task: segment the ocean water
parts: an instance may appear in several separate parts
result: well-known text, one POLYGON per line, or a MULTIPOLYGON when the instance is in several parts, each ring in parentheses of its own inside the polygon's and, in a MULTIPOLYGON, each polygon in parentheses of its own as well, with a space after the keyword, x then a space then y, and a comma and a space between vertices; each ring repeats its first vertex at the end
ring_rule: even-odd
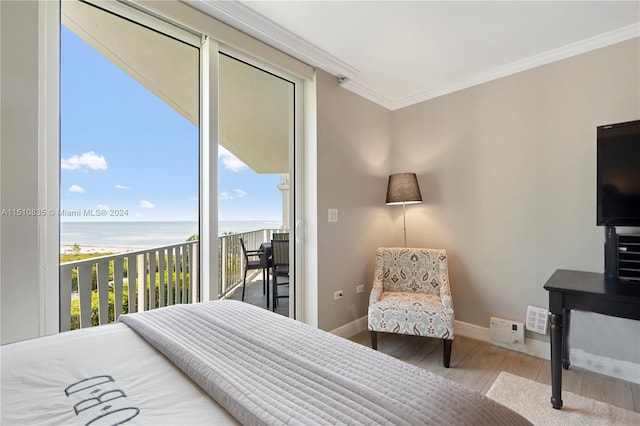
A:
MULTIPOLYGON (((122 221, 114 222, 60 222, 60 245, 70 245, 77 244, 81 246, 143 248, 167 245, 186 241, 190 236, 198 233, 198 223, 194 221, 184 221, 146 222, 138 221, 126 222, 122 221)), ((219 235, 230 232, 236 233, 264 229, 278 229, 281 221, 218 221, 219 235)))

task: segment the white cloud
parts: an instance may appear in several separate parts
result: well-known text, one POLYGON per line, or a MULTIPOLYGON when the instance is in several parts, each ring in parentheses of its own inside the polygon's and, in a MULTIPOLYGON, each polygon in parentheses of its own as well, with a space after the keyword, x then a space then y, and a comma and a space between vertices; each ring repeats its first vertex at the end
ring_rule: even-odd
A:
POLYGON ((240 160, 225 148, 219 144, 218 151, 218 157, 222 159, 223 164, 226 169, 232 171, 237 172, 246 168, 248 168, 248 166, 240 160))
POLYGON ((84 193, 86 192, 84 188, 78 185, 74 185, 76 184, 72 185, 68 188, 69 193, 70 192, 75 193, 84 193))
POLYGON ((151 209, 155 208, 155 204, 152 203, 146 200, 141 200, 139 206, 140 208, 151 209))
POLYGON ((240 189, 234 189, 233 194, 229 194, 228 192, 221 192, 219 196, 220 201, 221 200, 231 200, 245 197, 247 194, 246 192, 240 189))
POLYGON ((120 185, 121 184, 116 184, 115 187, 115 189, 126 190, 132 189, 128 186, 120 185))
POLYGON ((108 205, 104 204, 98 204, 97 207, 98 210, 108 210, 110 209, 108 205))
POLYGON ((93 151, 88 151, 79 156, 75 154, 67 159, 61 159, 61 169, 66 170, 90 169, 95 170, 107 170, 107 163, 104 156, 95 154, 93 151))

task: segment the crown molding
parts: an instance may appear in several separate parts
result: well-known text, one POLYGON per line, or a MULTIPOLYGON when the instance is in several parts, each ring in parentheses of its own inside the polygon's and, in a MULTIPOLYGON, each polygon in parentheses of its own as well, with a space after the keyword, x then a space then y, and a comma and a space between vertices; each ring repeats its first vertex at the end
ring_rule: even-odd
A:
POLYGON ((236 0, 228 1, 202 0, 181 0, 185 3, 229 25, 254 37, 259 40, 312 66, 320 68, 338 77, 352 78, 357 74, 358 70, 266 18, 236 0))
POLYGON ((395 105, 392 99, 386 97, 375 91, 353 80, 347 79, 340 83, 341 88, 342 87, 389 110, 393 110, 395 105))
POLYGON ((294 57, 310 65, 324 70, 337 77, 347 77, 340 86, 390 110, 396 110, 504 77, 634 38, 640 37, 640 23, 634 24, 517 61, 483 72, 478 73, 460 81, 444 85, 403 98, 394 100, 387 97, 372 89, 357 82, 358 70, 259 14, 236 0, 225 1, 207 0, 180 0, 185 3, 294 57))
POLYGON ((476 74, 465 80, 431 90, 419 93, 394 102, 389 109, 395 110, 484 83, 554 62, 604 47, 634 38, 640 37, 640 24, 633 24, 628 26, 602 34, 549 51, 484 72, 476 74))

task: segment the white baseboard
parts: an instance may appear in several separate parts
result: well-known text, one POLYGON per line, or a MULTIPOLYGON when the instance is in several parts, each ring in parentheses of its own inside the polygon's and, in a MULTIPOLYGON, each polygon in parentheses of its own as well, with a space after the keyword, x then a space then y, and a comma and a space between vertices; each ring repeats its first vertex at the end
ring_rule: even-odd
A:
POLYGON ((549 343, 527 338, 526 337, 524 343, 506 343, 491 341, 489 330, 490 329, 461 321, 455 321, 455 333, 458 335, 489 343, 498 346, 537 357, 549 360, 550 358, 550 347, 549 343))
POLYGON ((341 337, 345 338, 349 338, 363 331, 367 330, 368 320, 367 315, 342 326, 330 331, 330 333, 335 334, 341 337))
MULTIPOLYGON (((624 380, 640 384, 640 364, 601 356, 589 353, 580 349, 571 349, 570 361, 572 366, 624 380)), ((550 343, 527 338, 523 344, 505 344, 491 341, 488 328, 461 321, 455 321, 455 333, 458 335, 485 342, 547 360, 550 360, 550 343)), ((367 329, 367 317, 365 316, 335 329, 330 332, 346 339, 367 329)))
POLYGON ((571 366, 577 367, 609 376, 639 384, 640 384, 640 364, 601 356, 592 354, 580 349, 570 349, 570 356, 571 366))

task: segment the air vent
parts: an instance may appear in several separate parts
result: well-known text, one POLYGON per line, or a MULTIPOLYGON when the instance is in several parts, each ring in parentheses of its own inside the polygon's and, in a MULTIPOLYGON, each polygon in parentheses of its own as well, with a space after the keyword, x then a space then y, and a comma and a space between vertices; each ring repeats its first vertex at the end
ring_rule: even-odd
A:
POLYGON ((548 313, 547 309, 531 306, 529 305, 527 308, 527 312, 526 329, 531 331, 545 335, 547 334, 548 318, 548 313))

